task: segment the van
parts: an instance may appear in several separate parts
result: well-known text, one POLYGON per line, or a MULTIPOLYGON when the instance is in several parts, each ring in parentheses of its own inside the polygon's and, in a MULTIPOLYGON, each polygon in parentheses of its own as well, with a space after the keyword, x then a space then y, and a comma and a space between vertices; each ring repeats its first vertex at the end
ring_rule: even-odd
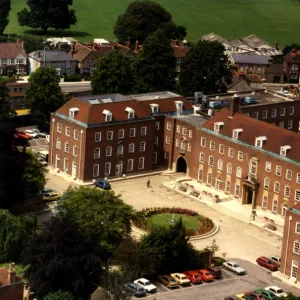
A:
POLYGON ((222 270, 219 268, 213 267, 209 267, 207 270, 213 275, 215 279, 221 279, 222 277, 222 270))

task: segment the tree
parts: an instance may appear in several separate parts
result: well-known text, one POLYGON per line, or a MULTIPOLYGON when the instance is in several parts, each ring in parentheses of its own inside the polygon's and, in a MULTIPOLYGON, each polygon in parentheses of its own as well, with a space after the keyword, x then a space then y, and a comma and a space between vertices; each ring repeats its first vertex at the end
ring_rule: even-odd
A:
POLYGON ((291 52, 291 50, 295 49, 298 50, 300 49, 300 44, 296 43, 292 43, 291 45, 285 45, 285 46, 282 51, 284 56, 285 55, 286 55, 291 52))
POLYGON ((24 48, 27 53, 30 53, 38 49, 42 49, 45 47, 49 48, 47 49, 51 49, 53 48, 50 44, 50 42, 45 41, 45 39, 43 37, 31 35, 25 35, 27 34, 20 36, 21 39, 24 43, 24 48))
POLYGON ((59 291, 58 292, 52 293, 47 294, 43 299, 44 300, 74 300, 76 299, 72 296, 73 295, 67 292, 59 291))
POLYGON ((159 29, 163 29, 164 27, 168 27, 169 31, 172 35, 167 37, 172 38, 182 38, 182 35, 185 31, 182 26, 177 27, 172 20, 172 15, 159 4, 153 1, 145 0, 135 1, 129 4, 124 14, 119 16, 114 27, 114 33, 120 42, 124 43, 129 40, 134 44, 136 40, 143 43, 149 35, 149 34, 153 33, 159 29), (172 30, 169 29, 172 27, 172 30))
POLYGON ((220 248, 217 244, 215 239, 214 238, 211 245, 206 247, 205 249, 204 247, 204 250, 208 250, 211 251, 212 255, 213 256, 214 256, 216 252, 220 250, 220 248))
POLYGON ((110 52, 97 62, 96 69, 93 74, 91 84, 93 90, 93 94, 99 94, 118 93, 129 94, 132 88, 132 76, 130 64, 127 58, 126 58, 117 50, 115 50, 110 52))
POLYGON ((0 35, 3 35, 3 33, 5 29, 9 22, 9 13, 11 9, 11 0, 0 0, 0 35))
POLYGON ((15 114, 14 109, 13 111, 9 103, 9 89, 7 88, 5 79, 0 76, 0 123, 6 122, 7 121, 11 119, 15 114))
POLYGON ((41 116, 44 122, 49 123, 50 114, 59 108, 64 102, 63 96, 59 84, 60 80, 54 68, 41 67, 29 77, 29 85, 25 92, 25 96, 26 102, 27 107, 31 109, 32 113, 37 116, 41 116))
POLYGON ((112 253, 124 238, 130 234, 131 230, 131 225, 130 221, 133 213, 132 207, 124 203, 119 196, 110 191, 103 191, 96 188, 82 187, 74 187, 67 190, 60 200, 60 205, 59 214, 64 214, 66 213, 73 218, 82 233, 98 241, 110 253, 112 253))
POLYGON ((28 266, 24 273, 26 279, 38 298, 42 298, 49 294, 59 290, 69 292, 77 299, 88 299, 100 280, 103 273, 102 264, 102 260, 105 256, 103 250, 98 243, 80 233, 77 225, 67 215, 59 218, 55 217, 51 218, 45 225, 40 233, 33 236, 28 242, 24 249, 23 256, 23 264, 28 266))
POLYGON ((21 26, 26 26, 37 29, 43 29, 43 34, 47 34, 48 28, 61 29, 69 29, 70 25, 74 25, 77 21, 74 9, 68 8, 73 4, 71 0, 50 0, 46 1, 42 0, 27 0, 27 4, 30 10, 25 8, 20 12, 17 13, 18 21, 21 26))
POLYGON ((14 261, 17 262, 19 261, 22 250, 25 243, 32 234, 36 232, 37 226, 37 219, 35 214, 29 214, 21 216, 15 216, 11 214, 8 210, 0 210, 0 262, 14 261))
POLYGON ((170 40, 165 36, 163 32, 159 30, 147 38, 143 46, 142 52, 137 57, 133 63, 134 85, 135 92, 140 93, 152 92, 168 90, 173 90, 175 87, 175 59, 173 51, 170 45, 170 40))

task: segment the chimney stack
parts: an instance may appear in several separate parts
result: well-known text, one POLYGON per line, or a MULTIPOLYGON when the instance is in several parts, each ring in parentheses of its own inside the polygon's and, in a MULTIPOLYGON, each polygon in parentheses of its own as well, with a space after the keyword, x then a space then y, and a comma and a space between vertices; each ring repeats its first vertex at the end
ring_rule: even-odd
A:
POLYGON ((279 49, 278 46, 278 42, 276 41, 274 41, 274 47, 277 51, 279 49))
POLYGON ((71 50, 72 58, 76 52, 75 48, 76 44, 76 43, 74 40, 72 43, 72 52, 71 50))
POLYGON ((240 101, 240 97, 236 94, 234 94, 233 98, 230 103, 230 116, 232 117, 235 113, 239 111, 240 101))
POLYGON ((15 282, 16 280, 16 274, 14 266, 15 265, 14 263, 10 263, 8 273, 8 283, 10 284, 15 282))
POLYGON ((137 52, 139 47, 139 44, 138 40, 136 40, 135 45, 134 53, 135 52, 136 53, 137 52))

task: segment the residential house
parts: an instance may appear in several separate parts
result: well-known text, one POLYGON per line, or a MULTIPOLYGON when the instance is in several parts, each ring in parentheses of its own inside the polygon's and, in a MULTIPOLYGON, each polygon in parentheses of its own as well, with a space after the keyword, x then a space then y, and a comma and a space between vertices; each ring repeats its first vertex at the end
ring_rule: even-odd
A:
POLYGON ((9 102, 11 107, 15 110, 20 110, 25 108, 25 98, 24 100, 25 92, 26 87, 27 89, 28 83, 29 82, 8 82, 7 81, 6 86, 9 90, 9 102))
POLYGON ((36 51, 29 53, 28 56, 30 67, 30 74, 35 71, 39 68, 43 66, 55 68, 57 75, 61 76, 65 75, 68 76, 75 73, 76 69, 76 60, 74 59, 64 51, 54 50, 36 50, 36 51))
POLYGON ((202 40, 212 41, 216 41, 220 43, 224 46, 226 55, 227 54, 231 54, 233 52, 233 48, 230 42, 228 41, 224 38, 214 33, 210 33, 201 37, 202 40))
POLYGON ((284 79, 284 65, 281 63, 270 63, 267 67, 266 65, 265 74, 265 78, 266 82, 271 83, 283 83, 284 79))
POLYGON ((175 69, 177 73, 180 73, 181 71, 181 64, 183 59, 186 55, 188 52, 190 48, 188 45, 189 44, 185 41, 183 41, 171 40, 171 48, 173 49, 175 58, 175 69))
POLYGON ((28 71, 27 64, 27 55, 25 50, 24 49, 24 45, 22 41, 18 40, 15 42, 0 43, 0 76, 8 76, 10 77, 15 74, 20 75, 26 75, 28 71))
POLYGON ((297 82, 299 81, 300 63, 300 50, 292 49, 291 52, 284 56, 284 70, 286 78, 289 81, 297 82))

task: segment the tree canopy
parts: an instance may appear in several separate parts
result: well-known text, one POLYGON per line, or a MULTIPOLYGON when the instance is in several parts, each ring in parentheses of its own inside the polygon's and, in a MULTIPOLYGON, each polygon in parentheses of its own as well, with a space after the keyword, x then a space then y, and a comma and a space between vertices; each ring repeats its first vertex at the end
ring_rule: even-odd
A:
POLYGON ((195 91, 196 92, 200 91, 209 94, 220 93, 224 90, 223 79, 224 79, 229 83, 231 80, 231 74, 230 65, 228 60, 228 56, 224 54, 225 47, 221 43, 201 40, 198 43, 191 46, 189 51, 183 60, 181 66, 181 72, 179 78, 180 89, 182 94, 186 96, 193 96, 195 91))
POLYGON ((121 199, 119 195, 115 195, 112 191, 103 191, 96 188, 82 187, 73 187, 75 188, 70 188, 65 192, 60 201, 59 214, 65 214, 66 213, 73 218, 82 233, 91 237, 99 242, 111 254, 115 249, 126 236, 130 234, 131 229, 131 225, 130 221, 133 213, 132 207, 124 203, 121 199))
POLYGON ((50 0, 46 1, 42 0, 27 0, 26 4, 30 9, 25 8, 20 12, 17 13, 18 21, 21 26, 26 26, 37 29, 42 29, 44 34, 47 34, 48 28, 61 29, 68 29, 72 25, 76 24, 77 20, 74 9, 69 9, 72 4, 72 0, 50 0))
POLYGON ((141 0, 139 1, 135 1, 129 4, 124 14, 119 16, 114 27, 114 33, 119 40, 119 41, 123 43, 129 40, 134 44, 136 40, 143 43, 149 35, 149 34, 153 33, 159 29, 167 29, 166 33, 171 34, 167 36, 170 38, 182 38, 186 35, 186 31, 184 27, 180 26, 177 27, 172 20, 171 14, 158 3, 153 1, 145 0, 141 0))
POLYGON ((289 45, 285 45, 285 46, 282 51, 283 53, 283 55, 285 55, 291 52, 291 50, 295 49, 298 50, 300 49, 300 44, 298 43, 293 43, 289 45))
POLYGON ((0 76, 0 123, 5 122, 12 118, 11 117, 15 115, 15 113, 12 109, 9 103, 9 89, 7 88, 5 79, 0 76))
POLYGON ((162 31, 159 30, 148 37, 145 42, 142 50, 138 55, 136 59, 133 63, 134 85, 134 91, 138 93, 154 92, 156 91, 173 90, 175 87, 175 59, 173 51, 170 44, 170 39, 166 37, 162 31))
POLYGON ((59 292, 51 293, 47 294, 43 299, 44 300, 75 300, 75 298, 70 293, 62 291, 57 291, 59 292))
POLYGON ((97 62, 96 69, 93 73, 91 81, 91 85, 93 90, 93 94, 99 94, 118 93, 129 94, 132 88, 132 74, 129 60, 122 55, 120 51, 116 50, 110 52, 97 62))
POLYGON ((0 0, 0 35, 2 35, 5 29, 9 22, 9 13, 11 9, 11 0, 0 0))
POLYGON ((42 298, 49 294, 60 290, 71 293, 77 299, 88 299, 100 280, 101 275, 103 274, 102 263, 102 259, 106 256, 99 244, 88 237, 80 233, 77 225, 67 215, 59 218, 55 217, 51 218, 44 226, 39 234, 34 235, 28 242, 23 251, 23 264, 28 266, 24 273, 26 279, 38 298, 42 298))
POLYGON ((29 80, 29 85, 26 90, 25 93, 26 104, 28 108, 30 108, 33 114, 43 120, 43 122, 48 123, 50 118, 50 114, 59 108, 64 102, 63 96, 59 84, 60 80, 54 68, 42 67, 35 72, 30 75, 29 80))

